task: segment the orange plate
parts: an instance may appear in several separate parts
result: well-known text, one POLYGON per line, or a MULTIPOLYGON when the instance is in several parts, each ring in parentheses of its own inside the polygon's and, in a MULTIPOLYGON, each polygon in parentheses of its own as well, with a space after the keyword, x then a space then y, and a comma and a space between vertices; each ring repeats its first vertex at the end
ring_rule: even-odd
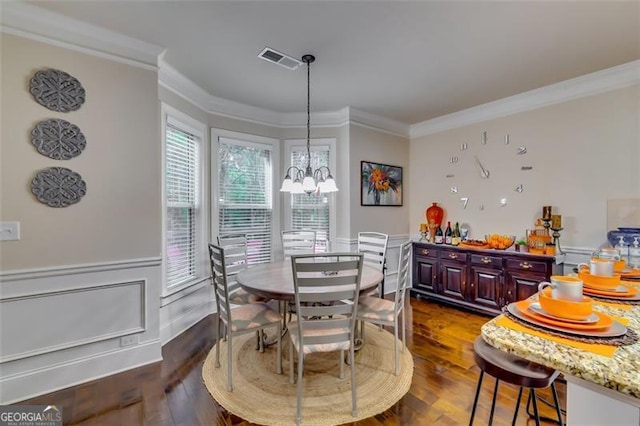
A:
POLYGON ((625 269, 625 270, 618 272, 621 273, 621 278, 627 278, 640 277, 640 269, 637 269, 636 268, 629 270, 630 269, 625 269))
POLYGON ((599 318, 597 322, 592 324, 581 324, 565 322, 566 321, 552 319, 538 314, 529 309, 529 305, 534 301, 528 300, 523 300, 515 302, 515 306, 521 314, 541 323, 548 324, 559 327, 576 330, 596 330, 608 328, 614 323, 611 317, 605 314, 593 311, 599 318))
POLYGON ((623 286, 621 286, 627 288, 627 292, 615 292, 598 289, 588 287, 584 285, 583 292, 587 294, 600 295, 625 298, 623 297, 632 297, 636 294, 638 290, 634 288, 623 286))

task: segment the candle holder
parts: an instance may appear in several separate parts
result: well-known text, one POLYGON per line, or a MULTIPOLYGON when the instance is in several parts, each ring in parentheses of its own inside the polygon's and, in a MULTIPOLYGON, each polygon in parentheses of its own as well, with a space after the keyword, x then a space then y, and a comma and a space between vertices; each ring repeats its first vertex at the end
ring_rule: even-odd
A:
POLYGON ((562 250, 561 249, 559 240, 560 238, 560 232, 564 229, 561 227, 559 228, 552 228, 550 229, 554 232, 552 234, 553 238, 553 242, 557 249, 557 254, 563 254, 562 250))
POLYGON ((426 231, 420 231, 421 236, 420 241, 429 241, 428 236, 429 235, 428 231, 424 230, 426 231))
POLYGON ((546 232, 545 232, 548 237, 549 234, 549 229, 551 226, 550 221, 551 223, 551 219, 544 219, 543 217, 542 222, 543 220, 543 225, 545 229, 546 232))

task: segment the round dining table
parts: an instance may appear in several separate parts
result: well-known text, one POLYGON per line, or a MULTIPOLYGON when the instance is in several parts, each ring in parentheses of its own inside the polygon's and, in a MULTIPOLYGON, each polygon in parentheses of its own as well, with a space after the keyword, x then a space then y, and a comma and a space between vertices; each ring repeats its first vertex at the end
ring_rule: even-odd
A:
MULTIPOLYGON (((238 273, 236 277, 238 283, 245 291, 265 298, 289 302, 295 302, 295 297, 291 259, 279 261, 263 264, 254 265, 247 268, 238 273)), ((377 286, 383 280, 383 275, 381 271, 373 267, 367 265, 363 265, 360 288, 360 294, 366 293, 377 286)))

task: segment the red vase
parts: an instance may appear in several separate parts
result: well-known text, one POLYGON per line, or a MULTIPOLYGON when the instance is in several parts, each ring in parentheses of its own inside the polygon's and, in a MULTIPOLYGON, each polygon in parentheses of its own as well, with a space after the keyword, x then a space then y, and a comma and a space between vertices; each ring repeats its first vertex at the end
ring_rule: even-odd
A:
POLYGON ((444 212, 442 208, 438 206, 436 202, 433 202, 431 206, 427 208, 425 213, 426 215, 426 219, 428 224, 436 224, 439 228, 443 222, 444 212))

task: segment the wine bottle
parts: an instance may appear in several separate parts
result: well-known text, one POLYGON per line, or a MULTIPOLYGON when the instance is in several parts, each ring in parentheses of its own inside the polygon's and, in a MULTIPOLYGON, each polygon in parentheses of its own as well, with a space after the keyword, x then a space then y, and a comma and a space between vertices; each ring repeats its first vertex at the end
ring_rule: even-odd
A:
POLYGON ((461 240, 461 236, 458 222, 456 222, 452 234, 452 245, 457 246, 460 244, 461 240))
POLYGON ((445 244, 451 245, 452 243, 452 230, 450 225, 450 221, 448 221, 444 236, 445 236, 445 244))
POLYGON ((438 244, 443 244, 444 241, 442 228, 439 225, 438 227, 435 234, 435 243, 438 244))

